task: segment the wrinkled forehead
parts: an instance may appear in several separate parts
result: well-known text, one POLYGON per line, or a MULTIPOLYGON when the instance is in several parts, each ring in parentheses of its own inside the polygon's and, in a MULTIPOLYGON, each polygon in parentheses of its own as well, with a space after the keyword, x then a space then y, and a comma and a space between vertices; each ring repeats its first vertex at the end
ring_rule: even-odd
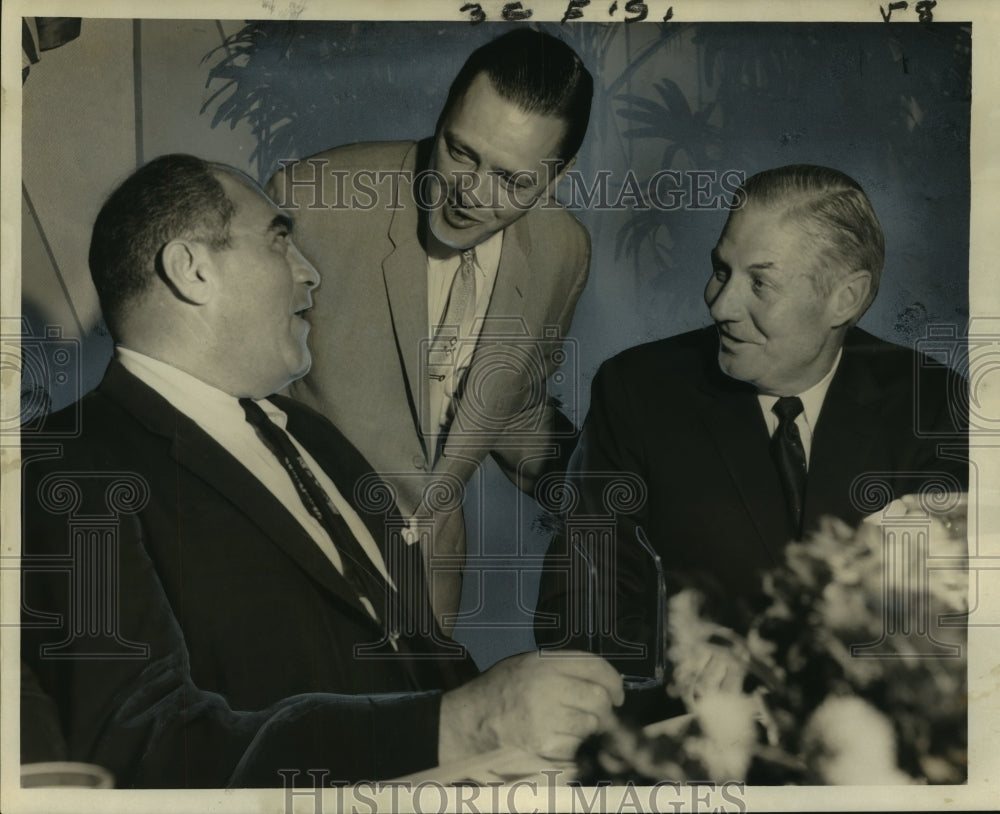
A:
POLYGON ((759 205, 750 204, 731 213, 712 251, 713 261, 743 266, 767 267, 784 270, 784 273, 801 272, 814 275, 826 265, 828 243, 816 233, 814 224, 807 223, 799 212, 786 206, 759 205))
POLYGON ((761 203, 749 202, 729 214, 718 239, 717 245, 734 241, 745 242, 749 241, 766 243, 769 239, 787 239, 791 236, 808 235, 809 231, 801 212, 797 211, 793 201, 773 203, 761 203))

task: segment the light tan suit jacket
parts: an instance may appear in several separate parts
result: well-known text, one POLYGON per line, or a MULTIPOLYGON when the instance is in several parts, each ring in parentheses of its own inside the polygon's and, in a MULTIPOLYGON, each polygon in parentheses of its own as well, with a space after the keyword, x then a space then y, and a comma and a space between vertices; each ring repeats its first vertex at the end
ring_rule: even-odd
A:
POLYGON ((442 616, 458 612, 465 550, 465 524, 461 505, 464 486, 488 453, 492 455, 507 476, 529 494, 540 475, 564 462, 574 439, 574 426, 554 407, 546 382, 569 353, 569 374, 559 395, 564 403, 574 397, 573 347, 563 343, 589 270, 590 240, 585 228, 561 206, 535 207, 505 230, 496 282, 484 324, 442 451, 425 448, 428 398, 422 351, 428 338, 427 261, 419 236, 425 219, 415 204, 412 179, 426 163, 429 142, 364 143, 342 146, 300 161, 272 177, 268 193, 294 216, 297 245, 323 277, 310 318, 313 364, 310 373, 292 387, 291 394, 327 416, 390 486, 392 494, 379 494, 376 482, 355 484, 363 499, 373 504, 393 499, 404 517, 412 517, 431 575, 432 601, 446 631, 454 620, 442 616), (321 187, 309 184, 320 177, 321 187))

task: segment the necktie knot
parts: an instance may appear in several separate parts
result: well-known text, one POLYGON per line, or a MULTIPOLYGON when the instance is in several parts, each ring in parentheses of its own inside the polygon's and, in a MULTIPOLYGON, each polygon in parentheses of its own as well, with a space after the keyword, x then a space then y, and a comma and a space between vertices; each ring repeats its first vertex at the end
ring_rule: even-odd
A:
POLYGON ((254 401, 250 398, 239 398, 239 403, 244 411, 247 422, 259 430, 262 426, 261 421, 269 421, 263 409, 254 401))
POLYGON ((804 408, 800 399, 796 395, 791 397, 780 397, 772 408, 773 413, 778 417, 781 424, 795 420, 802 413, 804 408))

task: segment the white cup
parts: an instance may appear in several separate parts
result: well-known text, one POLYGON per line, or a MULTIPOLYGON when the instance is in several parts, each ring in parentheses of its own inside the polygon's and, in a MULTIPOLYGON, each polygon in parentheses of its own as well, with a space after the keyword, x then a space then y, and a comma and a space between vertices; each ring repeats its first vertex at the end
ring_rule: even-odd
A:
POLYGON ((88 788, 109 789, 114 787, 113 775, 105 769, 97 765, 79 762, 40 762, 28 764, 22 764, 21 771, 21 788, 81 787, 88 788))

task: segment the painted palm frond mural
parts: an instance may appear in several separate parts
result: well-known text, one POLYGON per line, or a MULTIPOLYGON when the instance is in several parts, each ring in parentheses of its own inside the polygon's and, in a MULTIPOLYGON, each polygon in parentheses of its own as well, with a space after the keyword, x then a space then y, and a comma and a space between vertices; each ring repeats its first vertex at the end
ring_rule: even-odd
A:
MULTIPOLYGON (((226 123, 233 129, 242 121, 248 124, 258 142, 251 159, 262 178, 270 173, 280 159, 302 155, 310 132, 325 122, 338 98, 336 62, 350 46, 350 36, 328 36, 304 31, 293 21, 261 21, 249 23, 206 56, 204 60, 211 63, 207 85, 214 90, 202 107, 202 113, 216 105, 212 120, 213 127, 226 123)), ((342 33, 331 27, 329 34, 342 33)))
MULTIPOLYGON (((914 190, 929 163, 946 159, 958 165, 967 160, 970 47, 969 29, 961 26, 907 33, 905 41, 877 26, 841 26, 843 36, 831 39, 828 27, 702 24, 692 27, 683 47, 697 67, 682 86, 676 73, 652 66, 632 83, 638 89, 615 97, 621 136, 632 144, 633 166, 653 172, 659 169, 740 169, 749 174, 768 166, 801 161, 844 166, 843 155, 866 156, 870 176, 860 180, 884 188, 896 184, 919 195, 935 194, 930 189, 914 190), (935 53, 951 54, 946 70, 930 69, 930 56, 935 53), (942 157, 943 146, 954 151, 942 157), (935 117, 923 113, 936 108, 935 117)), ((676 236, 694 227, 697 211, 634 210, 619 228, 615 255, 630 262, 639 280, 654 276, 642 269, 653 263, 664 276, 674 270, 676 236)))
POLYGON ((694 112, 679 86, 668 78, 663 78, 652 84, 653 95, 618 94, 615 98, 616 102, 624 103, 618 110, 618 116, 630 125, 622 133, 623 137, 660 139, 666 142, 660 162, 663 167, 673 167, 681 158, 681 163, 702 167, 709 166, 710 154, 718 141, 718 127, 708 123, 716 105, 712 103, 694 112))
MULTIPOLYGON (((799 162, 828 164, 849 171, 870 192, 884 221, 911 235, 948 232, 953 238, 890 248, 890 263, 930 280, 942 263, 967 269, 967 230, 962 212, 967 210, 971 43, 970 27, 957 24, 892 27, 881 24, 668 23, 634 24, 531 24, 563 39, 577 51, 596 79, 590 128, 575 167, 589 188, 599 173, 610 174, 612 207, 577 206, 577 214, 591 233, 595 272, 587 295, 628 303, 642 321, 657 325, 658 313, 700 310, 708 251, 724 220, 727 199, 717 183, 705 194, 716 206, 700 205, 689 173, 753 173, 767 167, 799 162), (655 178, 658 198, 673 205, 618 194, 627 178, 644 191, 655 178)), ((209 94, 202 109, 212 114, 212 127, 249 126, 257 140, 250 163, 263 181, 283 159, 298 158, 349 141, 430 136, 452 77, 471 50, 507 29, 507 24, 376 23, 251 21, 206 56, 209 94)), ((965 320, 968 311, 937 312, 904 284, 893 301, 877 303, 893 312, 879 316, 913 337, 934 319, 965 320)), ((928 286, 967 286, 961 274, 928 286)))

